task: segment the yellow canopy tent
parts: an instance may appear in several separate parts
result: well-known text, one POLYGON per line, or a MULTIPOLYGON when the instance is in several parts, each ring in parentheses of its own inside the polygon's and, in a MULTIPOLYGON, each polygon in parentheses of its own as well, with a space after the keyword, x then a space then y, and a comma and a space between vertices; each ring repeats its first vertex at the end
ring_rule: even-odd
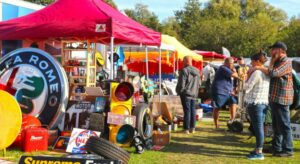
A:
POLYGON ((172 37, 168 35, 162 35, 162 42, 168 45, 170 45, 174 46, 177 53, 177 58, 180 60, 184 60, 182 59, 186 56, 192 56, 193 60, 197 62, 201 62, 203 61, 202 56, 198 54, 193 51, 192 51, 186 47, 181 43, 174 37, 172 37))
MULTIPOLYGON (((173 46, 175 50, 176 55, 176 59, 183 60, 184 57, 187 56, 192 56, 193 60, 196 62, 202 62, 203 60, 202 56, 189 49, 182 44, 174 37, 173 37, 166 35, 162 35, 162 43, 168 45, 173 46)), ((129 60, 138 61, 144 61, 145 59, 145 51, 135 52, 137 51, 132 52, 130 51, 126 51, 124 52, 125 56, 125 61, 129 60)), ((162 51, 162 61, 165 61, 170 59, 172 60, 173 59, 173 55, 170 55, 172 51, 164 51, 166 50, 162 51)), ((159 59, 159 52, 157 51, 149 51, 148 54, 148 59, 151 60, 159 59)))

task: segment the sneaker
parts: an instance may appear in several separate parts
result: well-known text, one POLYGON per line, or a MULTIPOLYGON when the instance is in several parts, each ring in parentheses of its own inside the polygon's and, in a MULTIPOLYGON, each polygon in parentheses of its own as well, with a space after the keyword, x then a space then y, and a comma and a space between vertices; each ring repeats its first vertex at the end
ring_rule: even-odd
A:
POLYGON ((264 155, 260 153, 253 153, 255 154, 250 154, 247 156, 249 160, 264 160, 264 155))
POLYGON ((190 130, 184 130, 185 135, 186 134, 190 134, 189 131, 190 130))
POLYGON ((277 153, 279 152, 275 153, 274 152, 273 156, 280 157, 293 157, 293 153, 289 153, 281 152, 277 153))
POLYGON ((256 154, 256 150, 252 150, 254 151, 250 151, 249 154, 250 155, 256 154))
POLYGON ((195 132, 195 128, 191 128, 193 129, 190 129, 190 133, 194 134, 195 132))

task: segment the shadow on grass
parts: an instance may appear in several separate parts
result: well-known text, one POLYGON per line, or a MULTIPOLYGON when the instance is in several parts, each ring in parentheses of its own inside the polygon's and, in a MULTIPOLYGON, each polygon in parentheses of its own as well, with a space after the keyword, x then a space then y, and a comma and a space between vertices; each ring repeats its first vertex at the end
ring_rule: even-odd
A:
POLYGON ((244 139, 236 136, 207 136, 203 137, 199 136, 195 136, 192 138, 172 137, 172 140, 176 142, 186 142, 195 143, 202 144, 200 143, 213 145, 217 146, 221 146, 232 147, 232 146, 237 147, 248 147, 253 146, 252 144, 248 144, 240 141, 244 139))
POLYGON ((172 136, 172 143, 162 150, 164 152, 180 153, 195 154, 207 156, 211 156, 231 158, 242 158, 246 156, 253 147, 254 145, 250 143, 245 143, 241 140, 246 140, 241 134, 227 133, 225 129, 221 129, 221 131, 217 131, 213 129, 209 128, 202 128, 204 129, 199 129, 199 133, 191 137, 172 136), (205 137, 200 135, 205 134, 205 137))
POLYGON ((167 152, 185 154, 194 154, 208 156, 224 157, 231 158, 238 158, 245 157, 245 155, 246 153, 240 151, 242 150, 238 149, 232 149, 229 151, 226 149, 219 147, 221 148, 214 148, 205 146, 197 145, 193 145, 181 143, 173 143, 169 145, 169 146, 162 150, 162 152, 167 152))

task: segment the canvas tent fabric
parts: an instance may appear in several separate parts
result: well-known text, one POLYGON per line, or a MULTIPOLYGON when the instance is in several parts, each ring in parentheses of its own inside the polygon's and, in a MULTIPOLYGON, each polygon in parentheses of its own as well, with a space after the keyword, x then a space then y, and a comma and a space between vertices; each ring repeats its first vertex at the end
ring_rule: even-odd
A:
POLYGON ((198 51, 196 50, 195 52, 200 55, 202 55, 203 58, 211 58, 220 59, 224 59, 227 57, 225 55, 217 53, 213 51, 198 51))
MULTIPOLYGON (((129 71, 136 72, 138 72, 144 75, 146 75, 146 62, 140 61, 136 61, 134 62, 130 62, 126 63, 127 66, 129 71)), ((149 69, 149 75, 155 75, 159 74, 159 62, 156 60, 150 60, 148 61, 149 69)), ((174 69, 172 65, 172 64, 162 61, 161 65, 162 73, 167 74, 174 73, 174 69)))
MULTIPOLYGON (((227 58, 228 57, 222 54, 217 53, 213 51, 209 51, 195 50, 194 52, 198 53, 197 54, 202 56, 204 61, 212 61, 210 62, 217 61, 225 61, 223 60, 227 58)), ((236 62, 238 58, 233 56, 231 56, 234 60, 236 62)))
POLYGON ((186 47, 181 43, 174 37, 167 35, 162 35, 162 42, 168 45, 170 45, 174 46, 175 49, 177 53, 177 58, 180 60, 184 60, 182 59, 186 56, 192 56, 193 60, 196 62, 201 62, 203 60, 201 55, 199 55, 193 51, 192 51, 186 47))
POLYGON ((114 37, 114 44, 138 44, 160 46, 161 42, 161 34, 150 29, 138 23, 124 15, 101 0, 59 0, 40 10, 28 15, 14 19, 2 22, 0 22, 0 40, 21 40, 28 39, 32 40, 53 38, 70 39, 82 39, 94 40, 106 44, 110 43, 112 37, 114 37))
MULTIPOLYGON (((135 52, 129 51, 124 51, 125 57, 125 62, 130 61, 138 61, 136 62, 142 61, 146 61, 146 52, 144 51, 133 51, 135 52)), ((173 58, 173 53, 175 53, 176 52, 168 51, 162 51, 161 54, 162 58, 161 59, 162 61, 166 61, 169 60, 169 62, 173 62, 174 56, 173 58)), ((157 51, 149 51, 148 54, 148 59, 151 60, 159 60, 159 52, 157 51)))

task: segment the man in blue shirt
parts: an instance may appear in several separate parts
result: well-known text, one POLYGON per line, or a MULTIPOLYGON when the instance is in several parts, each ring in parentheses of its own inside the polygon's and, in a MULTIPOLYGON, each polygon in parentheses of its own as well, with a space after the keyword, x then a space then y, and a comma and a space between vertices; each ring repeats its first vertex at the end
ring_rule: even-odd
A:
POLYGON ((225 59, 224 65, 220 66, 216 73, 211 89, 212 95, 212 103, 214 108, 213 113, 214 121, 216 129, 217 128, 219 128, 219 110, 223 108, 226 104, 230 105, 230 121, 233 121, 235 114, 237 106, 237 100, 233 92, 233 78, 239 79, 239 77, 234 67, 234 61, 232 57, 229 57, 225 59))

